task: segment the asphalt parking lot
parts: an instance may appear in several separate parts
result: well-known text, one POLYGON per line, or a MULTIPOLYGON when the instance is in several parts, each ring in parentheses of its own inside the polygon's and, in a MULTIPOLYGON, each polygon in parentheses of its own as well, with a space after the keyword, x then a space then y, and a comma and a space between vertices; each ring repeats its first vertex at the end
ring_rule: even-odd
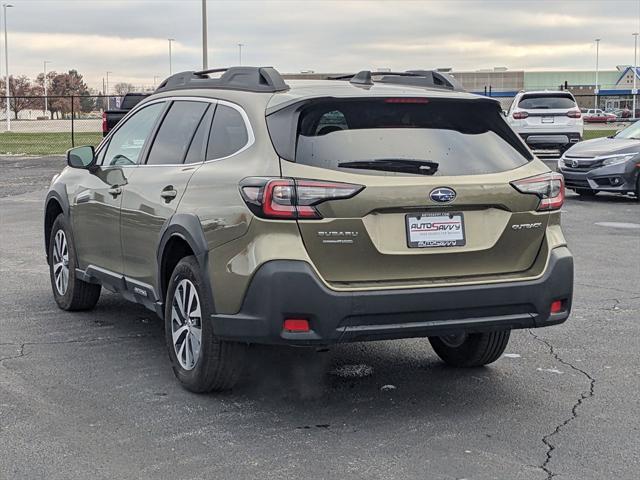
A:
POLYGON ((49 178, 64 165, 62 158, 0 158, 0 479, 164 479, 236 478, 499 479, 636 479, 640 477, 640 205, 629 198, 604 195, 585 201, 569 193, 563 213, 564 230, 577 264, 573 314, 565 324, 547 329, 514 331, 505 356, 487 368, 460 371, 443 366, 423 339, 338 346, 329 353, 256 347, 252 353, 253 364, 233 393, 194 396, 181 388, 171 372, 159 320, 150 312, 106 292, 93 312, 69 313, 58 310, 52 298, 42 240, 42 203, 49 178))

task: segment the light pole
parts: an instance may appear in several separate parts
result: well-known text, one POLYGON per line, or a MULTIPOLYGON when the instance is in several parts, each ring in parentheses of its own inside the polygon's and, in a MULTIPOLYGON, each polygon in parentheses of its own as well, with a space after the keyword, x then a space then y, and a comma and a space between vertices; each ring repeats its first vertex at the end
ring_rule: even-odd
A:
POLYGON ((3 9, 4 31, 5 55, 5 74, 6 72, 5 81, 6 107, 6 127, 7 131, 11 131, 10 124, 10 94, 9 73, 8 50, 7 27, 7 8, 13 7, 13 5, 5 3, 6 4, 2 4, 3 9))
POLYGON ((242 49, 244 45, 245 44, 239 43, 238 42, 239 54, 239 64, 241 67, 242 63, 242 49))
POLYGON ((208 70, 208 52, 207 29, 207 17, 206 4, 207 0, 202 0, 202 38, 203 60, 203 70, 208 70))
POLYGON ((598 82, 599 64, 599 46, 601 39, 597 38, 596 40, 595 38, 596 46, 596 68, 595 77, 594 96, 595 100, 594 101, 594 108, 597 109, 598 107, 598 102, 599 86, 598 82))
POLYGON ((635 32, 637 33, 633 33, 634 39, 634 55, 633 88, 632 93, 633 97, 633 101, 632 103, 633 107, 632 118, 636 118, 636 105, 637 89, 637 85, 636 81, 638 73, 638 60, 637 55, 638 41, 638 37, 639 33, 635 32))
POLYGON ((172 42, 176 41, 174 40, 176 39, 170 38, 168 39, 169 51, 169 74, 171 77, 172 73, 172 42))
POLYGON ((47 64, 49 63, 53 63, 50 61, 46 61, 46 60, 42 63, 44 63, 44 76, 43 80, 44 90, 44 116, 47 117, 48 107, 47 85, 47 64))

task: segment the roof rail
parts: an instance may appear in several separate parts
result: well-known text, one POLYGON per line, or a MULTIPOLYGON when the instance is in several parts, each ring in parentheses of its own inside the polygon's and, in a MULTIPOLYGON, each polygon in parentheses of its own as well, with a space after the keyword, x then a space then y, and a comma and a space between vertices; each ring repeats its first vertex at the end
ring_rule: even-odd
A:
POLYGON ((187 71, 174 74, 163 81, 155 91, 160 92, 183 89, 204 88, 235 90, 254 92, 275 92, 288 90, 289 86, 284 81, 279 72, 272 67, 254 67, 243 66, 239 67, 218 68, 200 71, 187 71), (224 72, 219 78, 210 78, 208 74, 224 72))
POLYGON ((349 80, 353 85, 369 86, 374 84, 373 77, 380 77, 376 83, 399 84, 419 87, 436 88, 442 88, 455 91, 465 91, 461 84, 452 76, 446 73, 429 70, 411 70, 403 72, 372 72, 367 70, 363 70, 354 75, 343 75, 330 78, 334 80, 349 80))

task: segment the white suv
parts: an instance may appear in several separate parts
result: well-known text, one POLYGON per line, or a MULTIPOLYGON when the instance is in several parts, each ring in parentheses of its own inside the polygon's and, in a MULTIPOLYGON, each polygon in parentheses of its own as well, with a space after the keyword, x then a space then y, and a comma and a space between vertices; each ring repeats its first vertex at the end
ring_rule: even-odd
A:
POLYGON ((507 114, 507 121, 511 126, 533 150, 558 150, 561 154, 572 145, 582 140, 584 123, 581 112, 577 105, 574 97, 570 92, 562 91, 530 91, 517 94, 507 114))

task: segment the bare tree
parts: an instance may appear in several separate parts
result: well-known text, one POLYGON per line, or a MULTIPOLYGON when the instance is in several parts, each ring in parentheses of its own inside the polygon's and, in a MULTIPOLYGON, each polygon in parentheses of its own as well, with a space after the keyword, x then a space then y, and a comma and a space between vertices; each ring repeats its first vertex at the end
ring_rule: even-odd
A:
POLYGON ((135 91, 135 87, 133 84, 125 82, 121 82, 114 85, 114 90, 116 94, 122 96, 128 93, 134 92, 135 91))

